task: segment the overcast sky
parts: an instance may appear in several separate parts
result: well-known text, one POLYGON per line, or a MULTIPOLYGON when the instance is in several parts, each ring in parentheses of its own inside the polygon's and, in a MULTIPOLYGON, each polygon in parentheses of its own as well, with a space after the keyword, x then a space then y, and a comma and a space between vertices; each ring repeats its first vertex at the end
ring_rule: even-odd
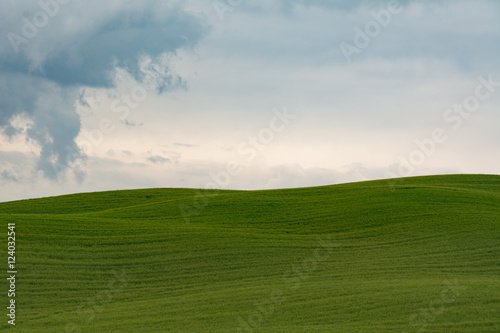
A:
POLYGON ((2 0, 0 6, 0 201, 82 192, 134 188, 167 187, 212 187, 242 189, 259 189, 310 186, 395 177, 453 173, 477 173, 500 174, 500 1, 456 1, 240 0, 200 1, 133 0, 48 0, 34 1, 2 0))

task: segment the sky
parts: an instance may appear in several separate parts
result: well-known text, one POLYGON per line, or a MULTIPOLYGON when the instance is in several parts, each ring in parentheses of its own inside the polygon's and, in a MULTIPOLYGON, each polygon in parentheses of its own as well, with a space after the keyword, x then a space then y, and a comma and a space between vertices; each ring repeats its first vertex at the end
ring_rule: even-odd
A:
POLYGON ((49 0, 31 1, 6 0, 0 1, 0 202, 73 193, 124 189, 170 187, 252 189, 288 188, 423 175, 462 173, 500 174, 500 107, 500 2, 451 0, 426 1, 256 0, 111 0, 107 1, 49 0))

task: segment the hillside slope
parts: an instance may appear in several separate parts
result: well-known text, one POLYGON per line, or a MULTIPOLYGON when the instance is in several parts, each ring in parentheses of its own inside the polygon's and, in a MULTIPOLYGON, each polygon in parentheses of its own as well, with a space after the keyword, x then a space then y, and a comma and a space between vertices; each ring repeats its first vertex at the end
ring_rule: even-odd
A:
MULTIPOLYGON (((156 189, 91 193, 5 203, 0 203, 0 219, 3 230, 1 262, 7 267, 7 223, 16 223, 16 332, 472 332, 500 332, 500 176, 476 175, 451 175, 399 179, 392 184, 382 180, 311 188, 259 191, 222 191, 207 193, 189 189, 156 189)), ((4 291, 0 299, 4 313, 0 328, 7 329, 7 296, 4 291)), ((3 291, 10 289, 6 279, 2 278, 3 291)))

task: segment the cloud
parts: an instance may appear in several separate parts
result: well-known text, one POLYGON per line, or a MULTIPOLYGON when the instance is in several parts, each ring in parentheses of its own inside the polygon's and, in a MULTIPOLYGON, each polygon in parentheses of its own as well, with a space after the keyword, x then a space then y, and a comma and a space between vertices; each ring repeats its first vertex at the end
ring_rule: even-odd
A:
MULTIPOLYGON (((263 1, 244 3, 226 16, 230 16, 234 19, 225 21, 221 36, 224 40, 219 42, 230 46, 218 45, 219 57, 246 57, 254 61, 271 62, 275 67, 286 66, 299 66, 320 67, 336 64, 343 66, 347 65, 345 57, 340 47, 341 43, 347 43, 355 46, 356 27, 364 31, 366 24, 374 20, 372 13, 388 9, 391 1, 332 1, 284 0, 280 2, 263 1), (252 25, 252 29, 239 28, 245 24, 252 25)), ((481 0, 473 2, 441 0, 437 1, 399 1, 403 10, 400 14, 392 14, 388 25, 381 28, 380 34, 370 39, 367 46, 352 56, 353 61, 414 60, 425 59, 444 60, 459 67, 463 70, 472 72, 496 66, 496 56, 500 50, 500 40, 498 32, 500 28, 498 17, 500 5, 497 1, 481 0)))
POLYGON ((0 178, 5 181, 10 182, 19 182, 22 177, 22 173, 21 175, 16 175, 13 170, 4 170, 0 172, 0 178))
POLYGON ((17 185, 30 178, 28 168, 32 167, 32 161, 30 161, 30 157, 23 153, 19 152, 0 152, 0 182, 2 185, 2 187, 12 184, 17 185))
MULTIPOLYGON (((319 7, 329 9, 333 9, 345 11, 351 11, 356 8, 363 4, 368 3, 364 0, 352 0, 350 1, 338 0, 281 0, 280 4, 284 10, 292 10, 295 6, 312 7, 319 7)), ((386 1, 381 0, 379 3, 385 3, 386 1)), ((372 1, 372 3, 377 3, 377 1, 372 1)))
POLYGON ((79 96, 78 97, 78 103, 82 106, 86 108, 91 108, 91 107, 87 101, 85 97, 85 89, 82 89, 82 90, 79 96))
POLYGON ((193 148, 198 146, 190 144, 185 143, 181 143, 177 142, 173 144, 176 146, 178 146, 188 148, 193 148))
POLYGON ((162 157, 163 156, 150 156, 152 157, 148 157, 147 160, 155 164, 159 164, 170 163, 171 161, 170 159, 162 157))
POLYGON ((114 87, 116 68, 124 69, 139 82, 155 80, 154 89, 160 93, 186 86, 181 78, 170 71, 167 63, 163 60, 166 54, 175 54, 179 49, 194 47, 206 33, 207 27, 201 18, 192 12, 186 11, 181 1, 152 0, 137 2, 122 0, 105 3, 100 1, 70 2, 64 6, 54 1, 51 7, 41 6, 39 2, 23 2, 8 0, 0 4, 0 32, 3 39, 0 48, 0 131, 9 139, 21 133, 12 123, 16 115, 22 115, 32 120, 32 125, 26 132, 26 139, 42 147, 36 168, 48 179, 57 180, 69 166, 78 178, 82 179, 83 170, 77 166, 83 155, 75 141, 81 129, 80 118, 76 111, 76 104, 89 107, 82 91, 85 87, 114 87))
POLYGON ((124 121, 124 122, 127 127, 139 127, 143 126, 143 123, 137 123, 130 121, 129 122, 126 118, 124 121))

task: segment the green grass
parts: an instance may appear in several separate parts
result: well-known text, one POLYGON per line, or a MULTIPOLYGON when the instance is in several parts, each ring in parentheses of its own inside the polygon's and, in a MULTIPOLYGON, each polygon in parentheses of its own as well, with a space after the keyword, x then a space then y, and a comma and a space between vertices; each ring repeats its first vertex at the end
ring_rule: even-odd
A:
MULTIPOLYGON (((188 189, 154 189, 81 194, 0 204, 3 277, 7 277, 7 223, 16 222, 17 263, 16 326, 9 329, 21 332, 346 332, 500 332, 500 176, 476 175, 451 175, 399 179, 392 185, 385 180, 309 188, 260 191, 221 191, 205 200, 203 205, 193 208, 193 200, 199 191, 188 189), (188 224, 179 207, 190 213, 188 224)), ((7 280, 2 278, 1 307, 3 311, 0 329, 7 331, 7 280)))

